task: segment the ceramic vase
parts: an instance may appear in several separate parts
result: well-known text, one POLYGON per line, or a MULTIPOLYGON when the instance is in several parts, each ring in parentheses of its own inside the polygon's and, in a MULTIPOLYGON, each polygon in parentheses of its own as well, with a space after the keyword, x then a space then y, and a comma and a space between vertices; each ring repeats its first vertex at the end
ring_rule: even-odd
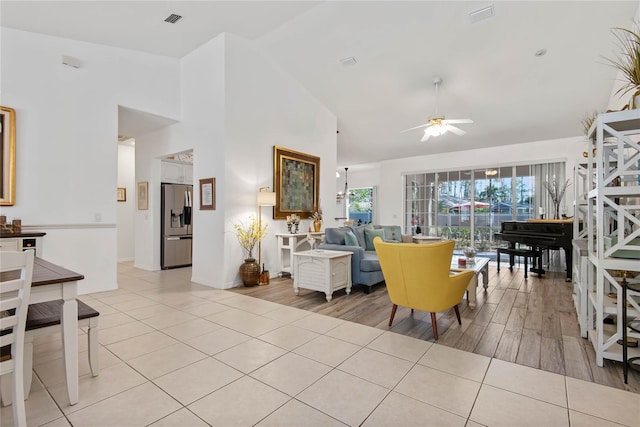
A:
POLYGON ((320 221, 314 221, 313 223, 314 231, 316 232, 320 232, 321 230, 322 222, 320 221))
POLYGON ((240 276, 245 287, 246 286, 256 286, 258 283, 260 275, 260 268, 258 262, 253 258, 248 258, 241 265, 239 269, 240 276))

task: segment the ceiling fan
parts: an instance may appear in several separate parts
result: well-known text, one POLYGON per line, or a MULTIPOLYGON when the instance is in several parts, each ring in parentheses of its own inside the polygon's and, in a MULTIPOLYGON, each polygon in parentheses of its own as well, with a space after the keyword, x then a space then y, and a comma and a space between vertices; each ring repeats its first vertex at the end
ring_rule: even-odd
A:
POLYGON ((449 131, 457 135, 463 135, 467 132, 451 124, 460 124, 473 123, 472 119, 446 119, 438 113, 438 92, 439 86, 442 82, 442 78, 436 77, 434 80, 434 84, 436 88, 436 112, 434 117, 430 119, 427 123, 401 131, 401 133, 421 128, 426 128, 423 136, 420 142, 427 141, 432 136, 439 136, 449 131))

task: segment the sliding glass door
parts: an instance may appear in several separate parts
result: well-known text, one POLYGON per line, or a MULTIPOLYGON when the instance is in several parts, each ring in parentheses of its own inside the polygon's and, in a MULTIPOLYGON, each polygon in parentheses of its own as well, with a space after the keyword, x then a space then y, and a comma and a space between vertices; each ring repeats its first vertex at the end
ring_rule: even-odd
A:
MULTIPOLYGON (((405 232, 415 235, 419 234, 442 237, 455 240, 457 250, 473 245, 479 253, 494 253, 496 245, 495 233, 500 232, 502 221, 522 221, 535 217, 536 190, 540 191, 541 183, 545 178, 542 172, 548 174, 550 170, 559 171, 564 169, 564 163, 549 163, 551 164, 492 167, 472 170, 435 172, 405 175, 405 232)), ((545 195, 538 194, 538 207, 545 195)))

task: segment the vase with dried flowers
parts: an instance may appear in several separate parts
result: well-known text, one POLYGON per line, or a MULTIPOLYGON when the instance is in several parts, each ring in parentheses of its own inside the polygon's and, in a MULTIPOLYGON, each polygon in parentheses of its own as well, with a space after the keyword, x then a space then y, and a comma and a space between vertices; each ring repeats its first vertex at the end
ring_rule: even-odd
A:
POLYGON ((322 209, 317 209, 311 214, 311 218, 313 221, 314 231, 316 232, 320 232, 321 230, 323 216, 323 212, 322 209))
POLYGON ((563 185, 558 185, 558 183, 554 178, 551 182, 547 181, 542 182, 545 188, 546 188, 554 206, 554 219, 560 219, 560 205, 564 197, 567 188, 570 184, 568 178, 563 185))
POLYGON ((266 236, 268 228, 268 224, 260 226, 258 221, 252 214, 248 224, 240 223, 233 225, 239 242, 245 253, 245 259, 239 270, 242 281, 245 286, 253 286, 258 284, 260 272, 260 266, 253 256, 252 252, 256 244, 266 236))

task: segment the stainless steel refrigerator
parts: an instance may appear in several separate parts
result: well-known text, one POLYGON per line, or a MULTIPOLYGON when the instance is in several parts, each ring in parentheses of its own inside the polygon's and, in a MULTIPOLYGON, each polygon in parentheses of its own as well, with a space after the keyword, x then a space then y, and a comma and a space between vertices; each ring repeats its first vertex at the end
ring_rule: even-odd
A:
POLYGON ((162 226, 161 233, 162 237, 161 248, 161 268, 165 269, 188 266, 192 265, 192 234, 193 230, 192 217, 192 201, 193 187, 189 185, 163 183, 161 189, 161 222, 162 226))

